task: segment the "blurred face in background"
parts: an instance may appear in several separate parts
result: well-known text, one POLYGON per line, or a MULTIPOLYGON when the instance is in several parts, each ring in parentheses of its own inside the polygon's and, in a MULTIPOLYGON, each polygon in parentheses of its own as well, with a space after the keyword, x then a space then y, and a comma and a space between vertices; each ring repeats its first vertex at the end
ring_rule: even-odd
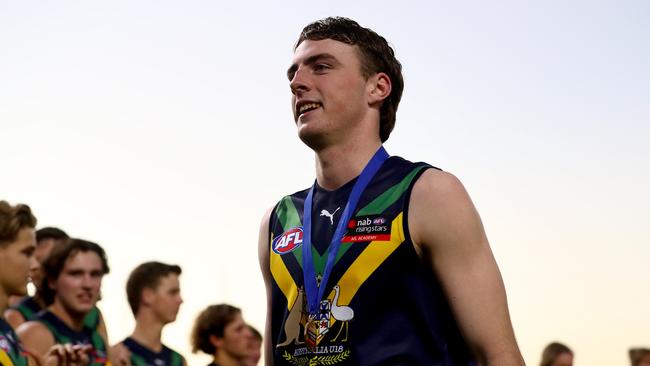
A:
POLYGON ((563 352, 558 355, 554 361, 551 366, 573 366, 573 354, 565 352, 563 352))
POLYGON ((50 280, 50 287, 56 291, 55 300, 55 304, 64 308, 66 312, 78 316, 83 316, 91 310, 99 299, 102 279, 104 275, 102 261, 99 255, 93 251, 78 251, 73 253, 68 257, 60 274, 56 280, 50 280))
POLYGON ((48 238, 42 240, 37 243, 35 249, 34 254, 31 259, 30 268, 30 277, 34 286, 39 287, 42 283, 44 276, 42 268, 42 264, 49 255, 53 248, 57 245, 64 242, 61 240, 52 238, 48 238))
MULTIPOLYGON (((30 266, 31 261, 35 248, 35 234, 34 229, 26 227, 20 230, 14 242, 7 243, 0 245, 0 290, 4 294, 3 298, 7 298, 12 295, 23 296, 27 295, 27 284, 29 280, 30 266)), ((1 305, 6 307, 6 304, 1 305)))

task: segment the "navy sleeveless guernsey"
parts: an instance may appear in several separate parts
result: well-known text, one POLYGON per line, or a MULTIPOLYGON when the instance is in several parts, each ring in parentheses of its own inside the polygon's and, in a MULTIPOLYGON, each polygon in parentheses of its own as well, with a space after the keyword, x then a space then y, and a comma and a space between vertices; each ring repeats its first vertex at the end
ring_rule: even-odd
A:
POLYGON ((12 327, 0 316, 0 365, 5 366, 28 366, 28 361, 23 352, 22 348, 12 327))
POLYGON ((75 331, 68 326, 59 318, 48 310, 43 310, 37 314, 36 320, 44 324, 51 332, 57 344, 72 344, 91 345, 93 349, 90 355, 91 359, 90 365, 94 366, 99 365, 103 365, 107 363, 107 348, 104 340, 98 332, 96 327, 90 327, 85 324, 88 318, 84 318, 84 325, 81 331, 75 331))
MULTIPOLYGON (((408 206, 412 187, 424 170, 432 167, 424 163, 412 163, 394 155, 386 161, 365 190, 349 222, 330 277, 325 289, 325 298, 319 304, 318 315, 310 317, 306 307, 302 267, 302 220, 304 203, 308 189, 285 197, 274 207, 269 224, 272 310, 270 322, 275 365, 397 366, 402 365, 473 365, 468 347, 462 338, 439 283, 430 267, 417 254, 408 232, 408 206)), ((327 248, 356 179, 333 191, 327 191, 316 184, 312 210, 312 253, 317 281, 320 282, 327 258, 327 248)))
POLYGON ((155 352, 137 342, 133 338, 129 337, 122 342, 122 344, 127 347, 131 354, 130 361, 133 366, 183 366, 183 358, 180 354, 169 348, 163 345, 160 352, 155 352))

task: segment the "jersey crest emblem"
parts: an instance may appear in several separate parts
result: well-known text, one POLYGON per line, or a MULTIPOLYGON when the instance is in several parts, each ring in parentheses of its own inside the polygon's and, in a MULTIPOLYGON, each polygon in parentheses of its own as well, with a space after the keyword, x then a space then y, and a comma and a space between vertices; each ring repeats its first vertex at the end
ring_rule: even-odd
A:
POLYGON ((303 231, 302 227, 295 227, 286 231, 282 234, 275 238, 272 243, 272 248, 274 252, 281 255, 284 254, 289 253, 301 246, 303 242, 303 231))

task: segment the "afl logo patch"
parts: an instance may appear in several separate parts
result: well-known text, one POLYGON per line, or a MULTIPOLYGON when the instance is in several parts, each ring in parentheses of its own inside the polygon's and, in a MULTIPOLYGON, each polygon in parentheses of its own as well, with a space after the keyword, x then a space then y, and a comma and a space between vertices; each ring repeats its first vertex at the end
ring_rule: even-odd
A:
POLYGON ((274 252, 281 255, 291 252, 302 245, 303 239, 303 231, 302 227, 295 227, 290 229, 274 239, 272 243, 272 248, 274 252))

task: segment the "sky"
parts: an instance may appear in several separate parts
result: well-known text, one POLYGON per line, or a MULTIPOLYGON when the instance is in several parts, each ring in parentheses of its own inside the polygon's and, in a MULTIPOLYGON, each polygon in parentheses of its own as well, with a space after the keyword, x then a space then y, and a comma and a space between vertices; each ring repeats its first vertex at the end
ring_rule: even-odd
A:
POLYGON ((0 1, 0 199, 30 204, 41 226, 57 226, 78 237, 98 242, 107 250, 111 272, 104 278, 102 308, 113 343, 127 336, 134 326, 123 289, 129 272, 142 261, 157 260, 181 265, 184 302, 177 321, 166 328, 162 340, 188 357, 189 365, 207 364, 208 357, 190 353, 189 332, 196 315, 210 304, 227 302, 240 307, 246 320, 261 330, 264 326, 265 294, 257 260, 258 227, 263 213, 284 195, 309 187, 314 179, 314 154, 298 140, 292 120, 286 71, 298 33, 309 22, 332 15, 348 16, 388 38, 404 68, 405 88, 394 131, 385 146, 389 153, 415 161, 426 161, 456 175, 463 182, 480 213, 505 282, 514 330, 528 365, 538 364, 543 346, 552 341, 563 341, 575 351, 575 366, 627 364, 627 350, 633 346, 650 346, 650 264, 650 190, 650 3, 646 1, 405 1, 332 1, 317 3, 242 1, 0 1))

